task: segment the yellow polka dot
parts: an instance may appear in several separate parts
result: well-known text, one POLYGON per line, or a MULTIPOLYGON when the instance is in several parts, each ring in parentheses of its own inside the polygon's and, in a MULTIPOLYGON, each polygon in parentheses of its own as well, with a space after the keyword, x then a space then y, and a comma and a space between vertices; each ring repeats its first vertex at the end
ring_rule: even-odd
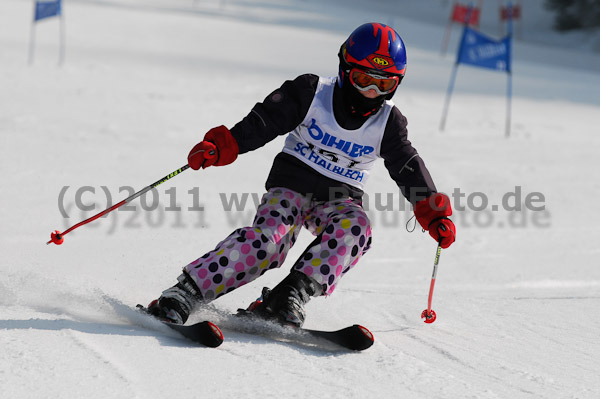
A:
POLYGON ((314 267, 317 267, 321 265, 321 259, 317 258, 316 258, 312 260, 311 263, 314 267))
POLYGON ((222 249, 215 254, 217 255, 222 255, 224 253, 224 249, 222 249))
POLYGON ((341 211, 342 209, 343 211, 344 207, 345 206, 341 205, 336 208, 336 209, 341 211))
POLYGON ((279 202, 278 198, 273 198, 268 202, 272 205, 277 204, 279 202))
POLYGON ((216 293, 218 294, 224 290, 225 286, 222 284, 223 285, 219 285, 216 289, 216 293))
POLYGON ((346 229, 350 228, 351 224, 351 221, 349 219, 345 219, 341 221, 341 227, 345 229, 346 229))
POLYGON ((260 269, 263 269, 269 265, 269 261, 268 260, 264 260, 260 265, 260 269))

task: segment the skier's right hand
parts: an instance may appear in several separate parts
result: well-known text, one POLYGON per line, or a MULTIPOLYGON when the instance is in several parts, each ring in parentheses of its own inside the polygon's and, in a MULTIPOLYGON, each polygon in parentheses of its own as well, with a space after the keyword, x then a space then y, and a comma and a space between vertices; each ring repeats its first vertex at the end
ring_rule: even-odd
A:
POLYGON ((221 166, 229 164, 235 161, 239 152, 239 148, 237 142, 229 130, 224 126, 220 126, 210 130, 206 134, 203 141, 194 146, 188 156, 188 164, 192 169, 197 170, 201 168, 206 168, 210 166, 221 166))
POLYGON ((211 166, 217 162, 218 158, 217 148, 215 144, 209 141, 202 141, 194 146, 190 152, 188 156, 188 164, 192 169, 197 170, 201 167, 204 168, 211 166))

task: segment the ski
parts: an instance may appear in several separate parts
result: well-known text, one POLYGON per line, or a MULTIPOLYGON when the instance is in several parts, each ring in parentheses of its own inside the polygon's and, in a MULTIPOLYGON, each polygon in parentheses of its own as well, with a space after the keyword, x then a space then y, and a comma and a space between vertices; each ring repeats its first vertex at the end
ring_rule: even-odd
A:
POLYGON ((373 345, 374 341, 374 336, 367 328, 357 324, 348 327, 333 331, 328 331, 309 329, 300 328, 301 331, 305 332, 314 337, 321 338, 340 346, 351 350, 360 351, 367 349, 373 345))
MULTIPOLYGON (((188 325, 183 325, 175 324, 155 318, 165 325, 176 331, 183 336, 188 339, 204 346, 214 348, 220 346, 224 340, 223 333, 217 325, 209 321, 203 321, 188 325)), ((146 307, 138 304, 137 308, 141 311, 151 316, 148 312, 146 307)))
POLYGON ((224 339, 221 331, 217 325, 209 321, 204 321, 189 325, 179 325, 167 322, 161 321, 163 323, 187 338, 191 340, 207 347, 215 348, 221 345, 224 339))
POLYGON ((338 347, 355 351, 360 351, 365 350, 372 346, 374 342, 374 336, 366 327, 356 324, 337 330, 331 331, 303 328, 290 325, 284 325, 272 320, 262 318, 255 315, 250 311, 243 309, 238 309, 238 313, 233 316, 246 319, 251 322, 240 328, 235 328, 243 332, 254 334, 276 339, 288 340, 301 343, 318 345, 319 340, 323 340, 338 347))

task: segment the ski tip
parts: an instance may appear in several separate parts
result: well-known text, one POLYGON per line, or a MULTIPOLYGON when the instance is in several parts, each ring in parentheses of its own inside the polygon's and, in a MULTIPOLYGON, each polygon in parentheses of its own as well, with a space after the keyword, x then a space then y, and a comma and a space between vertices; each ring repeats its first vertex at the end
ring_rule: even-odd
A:
POLYGON ((185 337, 207 347, 215 348, 221 345, 224 340, 224 336, 220 328, 215 324, 209 321, 204 321, 189 325, 174 324, 165 319, 164 320, 150 314, 145 306, 138 304, 136 307, 139 311, 153 317, 165 325, 178 332, 185 337))
POLYGON ((351 350, 357 351, 361 351, 367 349, 373 345, 374 341, 374 336, 369 329, 360 325, 356 324, 339 331, 343 332, 344 338, 340 340, 340 344, 345 347, 351 350))
POLYGON ((205 321, 206 324, 211 334, 207 334, 205 342, 205 345, 209 347, 217 347, 221 345, 224 341, 224 337, 222 332, 220 328, 215 324, 209 321, 205 321))
POLYGON ((353 326, 355 333, 351 341, 350 345, 350 349, 361 351, 366 349, 372 346, 374 342, 374 336, 369 329, 363 326, 357 324, 353 326))
POLYGON ((374 342, 374 337, 370 330, 363 326, 359 325, 355 325, 361 332, 366 338, 372 342, 374 342))
POLYGON ((224 339, 223 333, 217 325, 208 321, 204 321, 188 325, 181 325, 163 321, 163 324, 178 332, 183 336, 206 347, 215 348, 219 346, 223 343, 224 339))

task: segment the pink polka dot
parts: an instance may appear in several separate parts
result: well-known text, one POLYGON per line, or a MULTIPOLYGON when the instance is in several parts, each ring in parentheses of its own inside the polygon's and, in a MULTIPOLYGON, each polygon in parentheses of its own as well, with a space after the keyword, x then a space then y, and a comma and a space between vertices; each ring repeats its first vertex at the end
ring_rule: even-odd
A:
POLYGON ((347 250, 346 251, 346 247, 342 246, 340 247, 339 247, 337 251, 338 255, 343 256, 345 255, 347 250))
POLYGON ((294 197, 292 193, 288 191, 289 192, 285 192, 285 197, 287 197, 289 199, 293 199, 293 197, 294 197))
POLYGON ((241 248, 241 252, 244 254, 248 254, 251 250, 251 246, 248 244, 243 244, 241 248))
POLYGON ((235 280, 236 279, 232 278, 230 279, 226 282, 226 286, 229 287, 233 286, 235 282, 235 280))
POLYGON ((361 226, 365 226, 367 223, 365 218, 361 217, 358 218, 358 222, 361 226))
POLYGON ((343 270, 343 269, 342 265, 339 265, 336 269, 336 276, 340 276, 343 270))
POLYGON ((253 266, 256 262, 256 258, 253 256, 248 256, 246 259, 246 264, 249 266, 253 266))
POLYGON ((279 225, 278 229, 279 233, 283 235, 284 234, 286 233, 286 229, 285 225, 281 224, 282 225, 279 225))
POLYGON ((209 280, 205 280, 203 284, 203 288, 206 289, 208 289, 211 285, 211 281, 209 280))
POLYGON ((330 294, 328 295, 332 294, 336 287, 335 284, 331 286, 327 292, 327 294, 330 294))
POLYGON ((281 239, 281 236, 279 234, 275 233, 274 235, 273 233, 273 240, 276 244, 280 244, 279 243, 281 239))
POLYGON ((270 218, 266 220, 266 224, 271 227, 275 226, 276 224, 276 220, 274 218, 270 218))
POLYGON ((208 273, 207 269, 200 269, 197 274, 199 278, 203 279, 206 278, 206 277, 208 273))
POLYGON ((247 284, 247 282, 246 281, 242 281, 238 286, 238 288, 243 286, 247 284))
POLYGON ((241 262, 239 262, 235 264, 235 268, 236 272, 243 272, 244 270, 244 264, 241 262))
POLYGON ((260 215, 264 216, 266 214, 270 211, 269 210, 268 208, 265 208, 260 211, 260 215))
POLYGON ((333 255, 335 256, 331 256, 328 260, 329 265, 333 265, 331 266, 338 264, 338 260, 337 256, 333 255))
POLYGON ((342 229, 338 229, 336 232, 336 237, 338 238, 342 238, 344 235, 344 230, 342 229))
POLYGON ((254 239, 256 237, 255 232, 251 230, 247 230, 246 237, 248 239, 254 239))
POLYGON ((310 268, 306 268, 301 271, 308 276, 311 276, 313 273, 313 269, 315 268, 309 267, 310 268))

